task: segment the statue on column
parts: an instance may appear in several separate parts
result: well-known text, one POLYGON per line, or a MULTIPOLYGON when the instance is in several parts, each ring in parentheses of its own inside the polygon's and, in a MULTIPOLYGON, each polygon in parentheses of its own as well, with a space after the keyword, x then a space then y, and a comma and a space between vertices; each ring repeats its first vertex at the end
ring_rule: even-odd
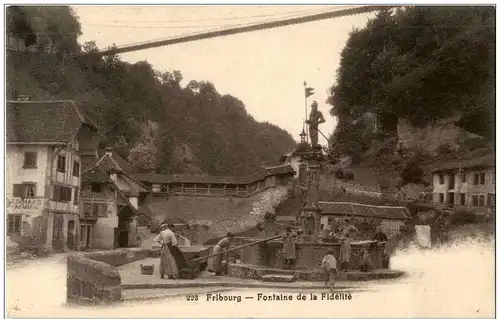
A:
POLYGON ((318 145, 318 134, 319 130, 318 128, 319 124, 321 124, 325 122, 325 120, 323 114, 319 111, 318 110, 318 104, 315 100, 311 105, 311 111, 309 117, 309 119, 305 123, 309 125, 309 134, 311 141, 311 145, 314 147, 318 145))

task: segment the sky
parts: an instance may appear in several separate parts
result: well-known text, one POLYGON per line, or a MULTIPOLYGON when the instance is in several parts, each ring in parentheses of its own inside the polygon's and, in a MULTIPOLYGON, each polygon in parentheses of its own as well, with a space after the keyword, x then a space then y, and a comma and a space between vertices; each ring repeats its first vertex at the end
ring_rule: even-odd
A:
MULTIPOLYGON (((328 137, 333 131, 337 121, 329 113, 330 105, 326 104, 329 89, 334 83, 341 53, 351 31, 356 28, 363 28, 374 13, 369 13, 249 33, 240 34, 121 54, 122 60, 129 62, 147 61, 158 71, 180 70, 183 75, 183 86, 192 80, 212 82, 220 94, 230 94, 243 101, 248 112, 258 121, 267 121, 286 130, 298 141, 305 117, 304 80, 316 91, 308 101, 308 113, 312 102, 316 100, 326 120, 319 128, 328 137)), ((340 6, 275 6, 73 6, 80 20, 83 34, 78 40, 82 43, 93 40, 101 50, 115 43, 117 46, 230 27, 238 25, 289 18, 345 8, 340 6)), ((320 144, 327 144, 325 139, 320 137, 320 144)))

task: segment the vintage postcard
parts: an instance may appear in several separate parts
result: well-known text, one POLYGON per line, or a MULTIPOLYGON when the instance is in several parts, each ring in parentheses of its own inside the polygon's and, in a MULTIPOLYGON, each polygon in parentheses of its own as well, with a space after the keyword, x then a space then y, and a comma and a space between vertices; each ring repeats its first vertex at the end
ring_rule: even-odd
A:
POLYGON ((5 170, 6 312, 8 317, 275 318, 495 317, 495 245, 496 195, 495 133, 496 9, 494 5, 447 6, 391 5, 104 5, 5 5, 5 170))

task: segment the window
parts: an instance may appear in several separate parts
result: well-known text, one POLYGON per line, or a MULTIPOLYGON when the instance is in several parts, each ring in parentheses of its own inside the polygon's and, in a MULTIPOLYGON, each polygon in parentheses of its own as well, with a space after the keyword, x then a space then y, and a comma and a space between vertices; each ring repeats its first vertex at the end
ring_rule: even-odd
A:
POLYGON ((444 176, 442 172, 440 172, 439 175, 439 184, 444 184, 444 176))
POLYGON ((461 193, 460 196, 460 205, 465 206, 466 198, 465 194, 463 193, 461 193))
POLYGON ((34 183, 24 183, 22 184, 14 184, 13 187, 13 197, 26 198, 32 198, 36 196, 36 184, 34 183))
POLYGON ((101 192, 101 184, 99 183, 91 183, 91 192, 93 193, 97 193, 101 192))
POLYGON ((488 194, 487 201, 487 205, 490 206, 495 206, 496 202, 496 196, 497 195, 489 193, 491 194, 488 194))
POLYGON ((461 180, 464 184, 466 181, 466 174, 463 170, 461 173, 461 180))
POLYGON ((449 176, 449 181, 448 186, 449 184, 449 189, 454 189, 455 187, 455 174, 453 173, 452 172, 449 176))
POLYGON ((444 194, 443 193, 439 193, 439 201, 440 203, 444 203, 444 194))
POLYGON ((79 189, 77 188, 74 189, 74 193, 73 200, 75 205, 77 205, 78 204, 79 196, 78 197, 79 193, 79 189))
POLYGON ((31 198, 35 197, 36 191, 35 193, 35 189, 36 185, 32 183, 25 183, 24 186, 24 197, 27 198, 31 198))
POLYGON ((473 183, 474 185, 478 185, 479 183, 479 175, 478 173, 474 173, 473 178, 473 183))
POLYGON ((479 195, 478 198, 478 206, 480 207, 484 207, 485 205, 485 195, 479 195))
POLYGON ((61 155, 58 156, 57 165, 57 171, 64 172, 66 171, 66 157, 61 155))
POLYGON ((80 163, 75 161, 73 164, 73 176, 79 177, 80 175, 80 163))
POLYGON ((472 197, 471 195, 471 203, 473 207, 477 207, 478 205, 478 197, 477 195, 473 195, 472 197))
POLYGON ((99 216, 99 204, 92 204, 92 216, 97 217, 99 216))
POLYGON ((481 185, 485 185, 485 172, 480 172, 482 173, 479 173, 480 178, 478 179, 480 179, 480 183, 481 185))
POLYGON ((71 200, 71 195, 72 191, 71 188, 62 186, 54 186, 53 198, 51 198, 55 201, 60 202, 70 202, 71 200))
POLYGON ((86 225, 81 225, 80 228, 80 237, 79 235, 80 241, 85 241, 86 231, 86 225))
POLYGON ((23 168, 27 168, 31 169, 32 168, 37 168, 37 153, 35 152, 25 152, 24 155, 24 163, 23 168))
POLYGON ((7 214, 7 233, 9 236, 12 235, 21 235, 21 231, 22 215, 7 214))

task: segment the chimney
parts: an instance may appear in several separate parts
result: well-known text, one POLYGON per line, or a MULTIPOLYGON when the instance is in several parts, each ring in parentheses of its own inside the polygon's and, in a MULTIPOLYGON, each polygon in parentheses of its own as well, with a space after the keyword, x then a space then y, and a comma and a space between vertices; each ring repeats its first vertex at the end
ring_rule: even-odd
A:
POLYGON ((113 150, 111 147, 106 147, 105 150, 105 155, 111 158, 112 158, 112 154, 113 150))

